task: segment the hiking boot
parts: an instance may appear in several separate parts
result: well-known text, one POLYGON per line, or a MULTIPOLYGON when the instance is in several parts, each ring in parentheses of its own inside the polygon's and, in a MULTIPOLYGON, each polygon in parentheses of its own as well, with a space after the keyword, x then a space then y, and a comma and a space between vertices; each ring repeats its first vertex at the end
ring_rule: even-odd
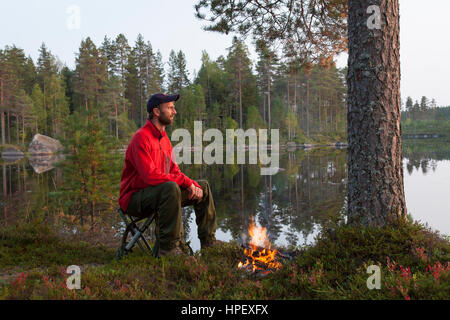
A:
POLYGON ((180 247, 176 246, 173 248, 168 250, 161 248, 159 250, 159 255, 160 257, 165 256, 177 256, 186 255, 186 254, 180 247))
POLYGON ((224 241, 218 240, 214 238, 209 238, 205 239, 200 239, 201 245, 201 249, 217 247, 223 246, 225 243, 224 241))

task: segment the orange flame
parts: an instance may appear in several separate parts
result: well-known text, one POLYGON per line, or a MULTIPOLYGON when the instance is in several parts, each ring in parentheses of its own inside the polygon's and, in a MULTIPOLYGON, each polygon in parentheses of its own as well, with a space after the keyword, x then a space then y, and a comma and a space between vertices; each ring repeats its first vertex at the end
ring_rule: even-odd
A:
POLYGON ((244 253, 247 257, 245 263, 239 262, 238 267, 240 269, 245 269, 253 271, 251 272, 260 271, 267 272, 267 269, 277 269, 281 268, 281 263, 280 263, 274 259, 277 253, 277 250, 271 250, 271 245, 268 236, 266 228, 257 226, 255 224, 253 218, 252 219, 248 232, 251 238, 250 243, 250 249, 244 249, 244 253))

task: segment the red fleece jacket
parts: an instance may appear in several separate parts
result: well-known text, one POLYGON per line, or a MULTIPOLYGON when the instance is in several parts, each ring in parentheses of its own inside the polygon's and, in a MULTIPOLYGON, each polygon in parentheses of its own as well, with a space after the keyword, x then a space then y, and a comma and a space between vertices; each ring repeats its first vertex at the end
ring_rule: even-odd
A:
POLYGON ((132 194, 142 189, 171 181, 175 182, 182 188, 188 188, 193 184, 199 187, 198 183, 183 174, 172 157, 173 153, 173 149, 170 141, 165 131, 162 132, 157 129, 151 121, 147 121, 147 123, 134 134, 127 149, 125 157, 125 165, 122 173, 120 190, 119 203, 122 210, 126 212, 132 194))

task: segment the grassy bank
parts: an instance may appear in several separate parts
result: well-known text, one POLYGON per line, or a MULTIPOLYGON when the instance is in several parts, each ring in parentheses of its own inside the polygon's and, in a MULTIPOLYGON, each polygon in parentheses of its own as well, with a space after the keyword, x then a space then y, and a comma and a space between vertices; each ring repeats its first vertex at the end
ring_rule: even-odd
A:
POLYGON ((0 299, 450 299, 450 241, 416 223, 407 222, 383 228, 358 228, 346 226, 336 226, 323 232, 313 246, 301 248, 300 253, 294 260, 285 262, 282 269, 265 277, 256 277, 238 270, 237 265, 242 256, 242 250, 232 242, 221 248, 207 250, 188 258, 176 257, 156 259, 136 252, 118 262, 114 258, 114 249, 67 239, 61 240, 47 227, 32 225, 19 228, 15 227, 1 228, 0 233, 0 277, 3 281, 0 288, 0 299), (81 265, 81 290, 67 290, 66 285, 66 268, 72 264, 81 265), (367 285, 367 267, 372 264, 381 267, 381 289, 368 290, 367 285))
POLYGON ((426 120, 414 120, 409 119, 402 121, 402 134, 432 134, 430 133, 438 134, 442 137, 446 138, 450 138, 450 120, 436 120, 432 119, 426 120))

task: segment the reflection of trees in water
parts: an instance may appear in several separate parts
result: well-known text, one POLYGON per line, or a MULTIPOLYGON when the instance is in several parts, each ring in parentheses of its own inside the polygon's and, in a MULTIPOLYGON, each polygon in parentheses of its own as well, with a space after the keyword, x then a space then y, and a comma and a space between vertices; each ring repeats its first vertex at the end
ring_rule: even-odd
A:
POLYGON ((191 231, 191 225, 195 219, 195 213, 193 207, 186 207, 182 208, 182 221, 184 228, 184 239, 186 242, 190 239, 189 238, 191 231))
MULTIPOLYGON (((215 200, 218 227, 225 233, 230 233, 234 239, 239 239, 247 233, 252 215, 258 224, 267 227, 272 243, 282 238, 290 245, 295 245, 312 234, 317 226, 328 220, 328 215, 337 215, 344 200, 346 174, 345 161, 345 150, 328 149, 326 150, 313 150, 306 152, 302 150, 280 153, 280 165, 283 169, 273 176, 261 176, 259 165, 180 165, 181 169, 190 177, 197 180, 206 179, 210 182, 215 200)), ((3 165, 3 175, 2 194, 11 208, 14 199, 22 204, 28 215, 56 212, 61 205, 58 201, 58 194, 62 179, 62 173, 59 168, 37 175, 25 161, 19 164, 3 165)), ((183 221, 187 235, 191 233, 190 226, 195 220, 195 212, 188 208, 184 210, 183 221)), ((8 215, 7 206, 3 205, 4 216, 8 215)), ((115 211, 108 215, 114 215, 115 211)))
MULTIPOLYGON (((206 179, 210 182, 216 205, 218 226, 223 232, 231 234, 234 239, 240 239, 247 231, 252 215, 257 223, 267 228, 272 242, 282 239, 289 245, 296 245, 304 239, 308 238, 334 215, 340 211, 344 201, 347 172, 346 167, 346 150, 329 149, 314 149, 306 152, 302 150, 280 153, 280 167, 284 169, 273 176, 261 176, 259 165, 180 165, 181 169, 190 177, 197 180, 206 179)), ((0 207, 0 223, 10 221, 20 216, 31 217, 45 213, 48 217, 47 221, 52 221, 52 212, 57 212, 61 205, 58 199, 63 173, 59 168, 40 174, 36 174, 26 159, 13 163, 1 163, 2 177, 0 207)), ((420 170, 425 173, 436 169, 438 160, 450 159, 449 145, 432 145, 428 142, 419 142, 412 144, 406 143, 404 148, 405 166, 410 175, 415 170, 420 170)), ((190 226, 195 220, 195 214, 191 207, 184 210, 183 222, 188 236, 191 231, 190 226)), ((114 210, 109 209, 107 216, 111 219, 118 218, 114 210)))
POLYGON ((14 221, 24 217, 27 218, 38 216, 45 214, 49 220, 52 218, 51 212, 54 205, 53 197, 57 188, 61 181, 61 170, 57 169, 40 174, 35 172, 25 158, 24 160, 12 164, 6 163, 2 163, 2 200, 1 202, 5 224, 10 219, 14 221))
MULTIPOLYGON (((273 243, 283 235, 289 245, 297 245, 300 238, 306 238, 314 232, 315 228, 328 220, 330 215, 337 215, 342 206, 345 194, 345 188, 346 170, 345 166, 346 156, 345 150, 328 149, 324 150, 299 151, 286 153, 281 153, 280 166, 284 169, 274 176, 261 176, 259 167, 255 165, 245 165, 203 166, 203 174, 210 182, 213 190, 218 218, 218 228, 225 232, 229 231, 235 239, 240 239, 242 234, 247 232, 251 217, 254 216, 257 223, 267 228, 273 243)), ((184 165, 183 169, 189 177, 196 179, 198 167, 184 165)))
POLYGON ((450 160, 450 144, 446 141, 442 139, 419 140, 404 140, 403 145, 403 156, 405 159, 406 165, 406 169, 409 175, 413 174, 414 169, 421 170, 424 174, 428 173, 430 169, 434 172, 436 170, 438 161, 445 160, 450 160))
POLYGON ((412 174, 414 169, 418 170, 421 169, 422 173, 425 174, 431 169, 434 173, 437 167, 437 161, 433 159, 423 158, 424 159, 420 159, 408 158, 410 159, 406 159, 406 167, 409 174, 410 175, 412 174))
POLYGON ((437 161, 444 160, 450 160, 450 145, 448 142, 441 139, 419 140, 404 140, 403 147, 403 156, 406 160, 406 168, 409 174, 411 175, 414 169, 418 170, 420 169, 425 175, 430 169, 434 172, 437 166, 437 161))
POLYGON ((342 205, 345 191, 343 182, 346 178, 345 163, 345 152, 334 152, 315 150, 307 152, 302 152, 290 153, 286 155, 286 161, 284 165, 287 169, 274 177, 274 183, 276 187, 276 191, 274 194, 274 203, 280 208, 278 219, 273 219, 283 225, 288 226, 289 230, 290 236, 285 236, 289 245, 294 245, 298 244, 298 238, 291 235, 293 234, 300 235, 305 239, 314 232, 315 227, 327 221, 330 215, 337 215, 342 205), (330 164, 335 170, 329 170, 330 164))

